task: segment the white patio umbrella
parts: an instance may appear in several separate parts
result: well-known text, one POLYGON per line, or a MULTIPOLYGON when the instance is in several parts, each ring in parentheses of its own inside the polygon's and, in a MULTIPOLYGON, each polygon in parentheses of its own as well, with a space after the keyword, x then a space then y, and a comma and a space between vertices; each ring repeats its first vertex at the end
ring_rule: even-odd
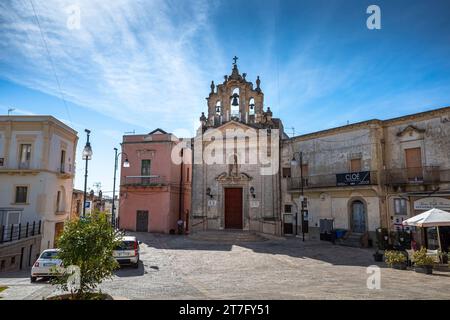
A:
POLYGON ((437 227, 437 235, 439 244, 439 248, 442 250, 439 229, 440 226, 450 226, 450 213, 439 209, 434 208, 415 216, 403 221, 402 224, 406 226, 430 227, 437 227))

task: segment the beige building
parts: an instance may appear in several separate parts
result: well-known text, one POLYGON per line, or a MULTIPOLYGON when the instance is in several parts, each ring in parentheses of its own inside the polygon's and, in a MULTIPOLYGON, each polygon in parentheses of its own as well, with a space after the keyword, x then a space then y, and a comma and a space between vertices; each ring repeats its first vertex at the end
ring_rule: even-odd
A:
POLYGON ((0 116, 0 208, 17 209, 20 214, 14 214, 14 222, 9 218, 10 212, 6 212, 5 222, 25 225, 27 222, 42 221, 42 232, 41 249, 52 248, 55 242, 55 238, 62 229, 65 221, 69 216, 70 211, 75 167, 75 154, 78 137, 77 132, 52 116, 0 116))
MULTIPOLYGON (((302 184, 299 173, 303 174, 303 192, 307 202, 309 233, 310 238, 319 238, 320 232, 327 228, 327 222, 331 221, 335 229, 343 229, 352 231, 352 240, 364 245, 375 242, 375 231, 379 228, 385 228, 392 232, 399 231, 413 234, 414 239, 420 242, 428 241, 429 246, 436 242, 435 230, 429 229, 426 234, 418 234, 419 230, 406 229, 402 227, 401 222, 410 217, 433 207, 450 210, 450 107, 430 111, 387 120, 372 120, 295 137, 283 141, 281 167, 282 175, 283 221, 294 224, 293 231, 287 225, 288 233, 296 234, 295 221, 296 212, 300 215, 299 200, 302 184), (302 173, 299 166, 292 166, 291 162, 295 152, 296 161, 302 154, 302 173)), ((301 232, 300 223, 298 223, 297 233, 301 232)), ((394 233, 390 242, 396 241, 394 233)))

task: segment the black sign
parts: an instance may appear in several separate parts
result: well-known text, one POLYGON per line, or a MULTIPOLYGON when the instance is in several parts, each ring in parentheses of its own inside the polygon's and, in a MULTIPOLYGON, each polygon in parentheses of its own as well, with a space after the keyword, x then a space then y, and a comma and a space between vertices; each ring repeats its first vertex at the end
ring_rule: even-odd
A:
POLYGON ((370 183, 370 171, 363 171, 361 172, 356 172, 340 174, 336 174, 337 187, 338 186, 343 186, 364 185, 369 185, 370 183))

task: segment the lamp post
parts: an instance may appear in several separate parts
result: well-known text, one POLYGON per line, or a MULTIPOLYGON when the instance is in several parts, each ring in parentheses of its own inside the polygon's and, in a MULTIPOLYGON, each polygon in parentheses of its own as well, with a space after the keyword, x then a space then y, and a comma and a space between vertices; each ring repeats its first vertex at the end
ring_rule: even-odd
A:
MULTIPOLYGON (((304 189, 303 168, 303 153, 301 152, 294 152, 293 157, 291 161, 291 166, 300 166, 300 179, 301 201, 301 208, 302 236, 302 240, 305 241, 305 234, 306 228, 304 219, 304 215, 306 211, 305 208, 304 193, 304 189), (296 155, 300 156, 299 157, 299 161, 296 160, 296 155)), ((296 222, 296 226, 295 235, 297 235, 298 216, 298 211, 295 218, 296 222)))
POLYGON ((92 150, 89 139, 91 131, 87 129, 84 130, 87 134, 87 141, 82 153, 82 159, 85 160, 85 178, 84 187, 83 208, 83 218, 85 217, 86 203, 87 184, 88 168, 88 161, 91 160, 92 156, 92 150))
POLYGON ((118 149, 116 148, 114 148, 115 154, 115 159, 114 174, 113 187, 113 191, 111 217, 111 222, 114 229, 115 227, 115 191, 116 177, 116 173, 118 166, 118 159, 119 155, 124 154, 126 155, 125 162, 124 160, 123 167, 127 168, 130 167, 130 164, 128 160, 128 156, 126 153, 122 152, 118 154, 118 149))

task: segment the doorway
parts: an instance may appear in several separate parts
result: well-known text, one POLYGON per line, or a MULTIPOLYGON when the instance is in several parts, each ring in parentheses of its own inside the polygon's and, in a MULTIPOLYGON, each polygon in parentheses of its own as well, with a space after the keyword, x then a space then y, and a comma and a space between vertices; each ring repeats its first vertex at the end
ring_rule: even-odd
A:
POLYGON ((56 224, 55 222, 55 226, 54 243, 54 248, 57 248, 58 246, 58 239, 62 233, 64 229, 64 222, 57 222, 56 224))
POLYGON ((139 232, 148 232, 148 211, 146 210, 138 210, 136 214, 136 231, 139 232))
POLYGON ((291 214, 284 214, 283 219, 283 231, 284 235, 293 235, 293 215, 291 214))
POLYGON ((365 205, 362 201, 358 200, 356 200, 352 202, 351 207, 351 228, 352 232, 357 233, 362 233, 366 232, 366 214, 365 205))
POLYGON ((243 216, 242 212, 243 206, 242 199, 243 201, 243 195, 242 197, 243 189, 241 188, 225 188, 225 229, 243 229, 243 216))

